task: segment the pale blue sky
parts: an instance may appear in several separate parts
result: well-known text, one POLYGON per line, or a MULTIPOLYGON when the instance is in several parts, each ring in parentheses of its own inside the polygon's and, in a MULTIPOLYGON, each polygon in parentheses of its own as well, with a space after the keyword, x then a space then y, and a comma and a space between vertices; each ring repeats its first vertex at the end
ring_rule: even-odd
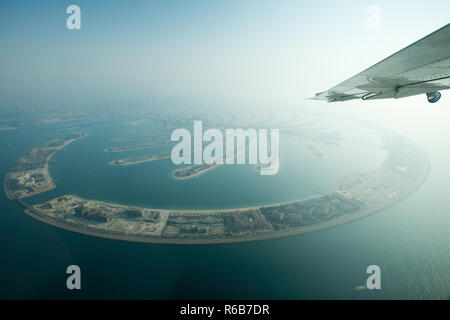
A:
POLYGON ((242 1, 94 1, 0 1, 0 106, 42 104, 99 103, 106 100, 129 99, 155 94, 182 100, 200 101, 210 104, 237 101, 244 103, 302 104, 305 98, 329 88, 448 23, 450 19, 450 1, 425 1, 242 1), (81 30, 67 30, 65 9, 71 3, 81 6, 82 18, 81 30), (373 30, 367 27, 368 14, 366 10, 369 5, 378 5, 381 11, 381 30, 373 30))

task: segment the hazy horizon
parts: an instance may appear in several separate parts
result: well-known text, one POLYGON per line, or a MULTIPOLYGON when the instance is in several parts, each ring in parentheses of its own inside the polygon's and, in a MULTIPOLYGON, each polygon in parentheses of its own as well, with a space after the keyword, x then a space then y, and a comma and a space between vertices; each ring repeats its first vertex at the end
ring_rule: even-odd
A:
POLYGON ((162 100, 169 99, 188 103, 226 106, 239 104, 283 107, 301 105, 318 105, 305 99, 331 87, 428 34, 447 24, 450 5, 449 1, 432 1, 410 5, 406 2, 380 1, 376 3, 380 10, 380 28, 371 28, 369 7, 373 2, 352 0, 343 4, 332 1, 323 1, 315 4, 296 1, 229 1, 225 3, 204 1, 182 2, 134 1, 130 2, 110 1, 103 3, 84 1, 77 2, 81 9, 81 30, 67 30, 66 25, 66 9, 72 1, 0 2, 0 36, 2 40, 0 55, 0 108, 29 105, 72 106, 82 108, 108 103, 117 104, 155 96, 162 100))

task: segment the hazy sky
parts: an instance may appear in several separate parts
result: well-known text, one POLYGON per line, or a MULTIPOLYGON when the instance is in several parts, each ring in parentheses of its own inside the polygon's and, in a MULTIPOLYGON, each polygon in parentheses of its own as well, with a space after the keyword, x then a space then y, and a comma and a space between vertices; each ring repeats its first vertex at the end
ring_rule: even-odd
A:
POLYGON ((184 100, 195 100, 209 103, 235 101, 252 104, 264 103, 284 105, 302 103, 306 98, 331 87, 450 22, 450 4, 449 0, 409 1, 229 1, 16 1, 0 1, 0 107, 33 104, 48 104, 95 103, 107 100, 130 99, 154 94, 184 100), (81 30, 67 30, 66 25, 66 7, 74 3, 81 7, 81 30), (380 28, 373 28, 367 8, 376 4, 380 10, 380 28))

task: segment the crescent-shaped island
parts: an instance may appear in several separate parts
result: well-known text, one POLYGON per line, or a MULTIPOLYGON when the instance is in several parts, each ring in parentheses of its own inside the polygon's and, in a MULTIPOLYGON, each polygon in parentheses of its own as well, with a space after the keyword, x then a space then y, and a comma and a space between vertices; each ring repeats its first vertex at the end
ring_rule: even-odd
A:
MULTIPOLYGON (((269 205, 219 210, 171 210, 152 208, 136 207, 85 199, 75 195, 64 195, 43 203, 30 205, 23 199, 56 188, 48 172, 48 163, 54 153, 71 143, 86 136, 84 133, 71 134, 52 141, 41 147, 33 148, 28 155, 19 159, 14 167, 9 170, 4 181, 4 190, 9 199, 19 201, 25 208, 26 213, 34 218, 57 227, 84 234, 106 238, 140 242, 178 244, 206 244, 264 240, 307 233, 332 227, 362 218, 378 212, 399 202, 411 194, 421 186, 427 178, 430 167, 427 155, 422 149, 399 134, 384 130, 376 129, 388 154, 379 169, 349 173, 343 178, 339 187, 335 192, 314 197, 269 205)), ((186 173, 182 172, 173 178, 180 178, 186 173)))

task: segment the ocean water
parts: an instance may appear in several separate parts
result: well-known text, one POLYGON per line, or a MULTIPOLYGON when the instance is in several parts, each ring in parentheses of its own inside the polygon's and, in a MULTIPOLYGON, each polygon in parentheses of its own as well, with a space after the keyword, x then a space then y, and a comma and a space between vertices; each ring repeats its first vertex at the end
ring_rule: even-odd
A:
MULTIPOLYGON (((117 299, 202 299, 389 299, 410 298, 419 299, 448 299, 448 282, 449 204, 443 196, 441 170, 447 167, 445 160, 431 152, 432 171, 428 180, 418 191, 404 201, 373 216, 341 226, 309 234, 274 240, 234 244, 189 246, 143 244, 104 239, 73 233, 39 222, 24 214, 23 209, 17 202, 7 200, 3 193, 0 198, 0 298, 7 299, 78 299, 117 299), (382 290, 355 290, 367 281, 366 267, 373 264, 380 265, 382 273, 382 290), (79 265, 82 271, 82 291, 66 290, 66 267, 72 264, 79 265)), ((89 133, 88 137, 75 142, 54 156, 49 170, 58 188, 28 200, 32 202, 45 200, 64 193, 72 193, 91 199, 159 208, 228 208, 287 201, 336 190, 343 175, 349 171, 375 168, 382 163, 385 153, 374 134, 364 129, 357 136, 345 134, 339 146, 317 143, 316 147, 324 153, 323 157, 314 156, 293 137, 281 136, 281 169, 277 176, 263 177, 251 166, 222 166, 194 179, 182 181, 172 179, 171 171, 175 168, 169 159, 127 167, 114 167, 107 164, 109 160, 161 152, 170 148, 162 148, 119 153, 105 153, 102 149, 112 146, 147 143, 143 141, 114 143, 111 138, 126 135, 122 122, 115 121, 78 129, 89 133)), ((14 162, 33 147, 65 133, 49 126, 0 132, 0 169, 1 179, 14 162)))

